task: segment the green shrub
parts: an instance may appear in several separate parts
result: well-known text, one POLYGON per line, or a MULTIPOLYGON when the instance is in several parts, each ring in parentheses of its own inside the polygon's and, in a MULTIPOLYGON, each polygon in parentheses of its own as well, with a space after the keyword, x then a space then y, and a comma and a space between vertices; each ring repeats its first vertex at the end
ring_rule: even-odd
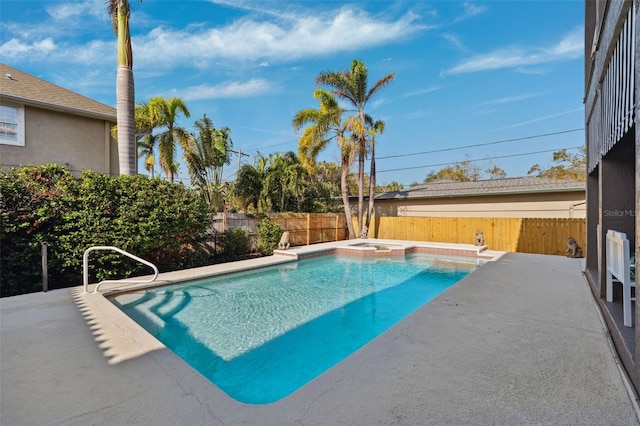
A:
POLYGON ((231 227, 224 232, 222 243, 222 257, 229 259, 239 259, 249 254, 251 250, 251 243, 249 231, 240 227, 231 227))
MULTIPOLYGON (((2 229, 0 240, 0 296, 8 296, 35 291, 41 289, 40 248, 42 241, 48 242, 49 288, 60 288, 82 284, 82 260, 84 251, 91 246, 115 246, 154 263, 163 271, 199 266, 209 263, 211 254, 204 243, 205 232, 208 226, 207 209, 198 194, 182 185, 140 175, 111 177, 107 175, 93 172, 84 172, 80 178, 74 178, 67 169, 57 166, 20 167, 0 174, 0 214, 2 229)), ((90 282, 149 273, 149 268, 115 252, 98 250, 90 255, 90 282)))
MULTIPOLYGON (((56 241, 54 228, 60 223, 62 215, 60 204, 66 186, 73 178, 70 172, 63 167, 48 165, 35 168, 25 168, 13 169, 7 173, 0 173, 0 297, 42 290, 41 246, 43 242, 49 243, 49 264, 59 264, 58 259, 51 249, 56 241)), ((50 266, 51 283, 56 279, 57 275, 50 266)))
POLYGON ((271 255, 278 246, 278 244, 283 233, 283 229, 279 225, 268 218, 264 218, 260 223, 256 231, 257 237, 257 248, 259 253, 263 255, 271 255))

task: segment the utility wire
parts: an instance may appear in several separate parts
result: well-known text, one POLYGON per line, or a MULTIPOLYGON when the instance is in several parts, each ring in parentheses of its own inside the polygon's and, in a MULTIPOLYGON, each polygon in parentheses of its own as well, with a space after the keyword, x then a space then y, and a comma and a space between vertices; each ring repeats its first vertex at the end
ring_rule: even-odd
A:
POLYGON ((584 128, 580 128, 578 129, 574 129, 561 131, 550 133, 528 136, 517 138, 496 141, 471 145, 455 147, 446 148, 435 150, 413 153, 392 155, 386 156, 376 157, 377 160, 390 158, 394 158, 427 154, 434 153, 443 152, 476 147, 493 145, 511 142, 531 139, 562 134, 570 133, 584 130, 584 128))
MULTIPOLYGON (((478 159, 468 160, 466 161, 473 162, 484 161, 496 159, 507 158, 522 156, 533 155, 542 153, 553 152, 558 151, 564 149, 578 149, 583 147, 581 146, 574 147, 569 147, 556 149, 546 150, 524 153, 490 157, 478 159)), ((457 163, 458 162, 450 162, 435 164, 401 168, 382 170, 378 170, 377 173, 417 169, 432 167, 444 166, 457 163)))

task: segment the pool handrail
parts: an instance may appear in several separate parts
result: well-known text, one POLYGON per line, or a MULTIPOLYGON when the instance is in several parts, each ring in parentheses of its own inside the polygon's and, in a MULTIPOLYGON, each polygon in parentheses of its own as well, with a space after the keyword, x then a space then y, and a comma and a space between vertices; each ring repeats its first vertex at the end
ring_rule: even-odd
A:
POLYGON ((86 250, 83 255, 83 285, 84 289, 83 294, 88 294, 88 282, 89 278, 88 269, 88 257, 90 252, 96 250, 113 250, 135 260, 153 268, 154 272, 154 276, 150 279, 146 280, 130 280, 126 279, 120 280, 105 280, 98 283, 94 289, 93 294, 99 293, 99 286, 105 283, 150 283, 156 280, 159 274, 159 270, 154 264, 117 247, 113 246, 93 246, 86 250))

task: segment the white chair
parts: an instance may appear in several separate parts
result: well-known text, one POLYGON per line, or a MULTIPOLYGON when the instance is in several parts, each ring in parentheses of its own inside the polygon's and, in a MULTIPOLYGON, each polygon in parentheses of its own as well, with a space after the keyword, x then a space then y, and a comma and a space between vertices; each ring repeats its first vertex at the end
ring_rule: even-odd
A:
POLYGON ((631 281, 630 272, 631 274, 629 243, 625 233, 620 232, 613 230, 608 230, 606 238, 606 299, 609 303, 613 301, 613 283, 621 283, 623 288, 623 303, 624 325, 629 327, 633 327, 633 319, 631 303, 636 298, 631 296, 631 288, 635 286, 635 281, 631 281))

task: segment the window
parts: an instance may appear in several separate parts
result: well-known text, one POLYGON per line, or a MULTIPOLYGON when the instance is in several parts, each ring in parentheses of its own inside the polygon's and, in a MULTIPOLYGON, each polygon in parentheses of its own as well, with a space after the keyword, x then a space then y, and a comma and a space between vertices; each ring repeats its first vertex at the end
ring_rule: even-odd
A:
POLYGON ((20 146, 25 146, 24 127, 24 109, 21 107, 17 107, 5 105, 0 105, 0 144, 20 146))

